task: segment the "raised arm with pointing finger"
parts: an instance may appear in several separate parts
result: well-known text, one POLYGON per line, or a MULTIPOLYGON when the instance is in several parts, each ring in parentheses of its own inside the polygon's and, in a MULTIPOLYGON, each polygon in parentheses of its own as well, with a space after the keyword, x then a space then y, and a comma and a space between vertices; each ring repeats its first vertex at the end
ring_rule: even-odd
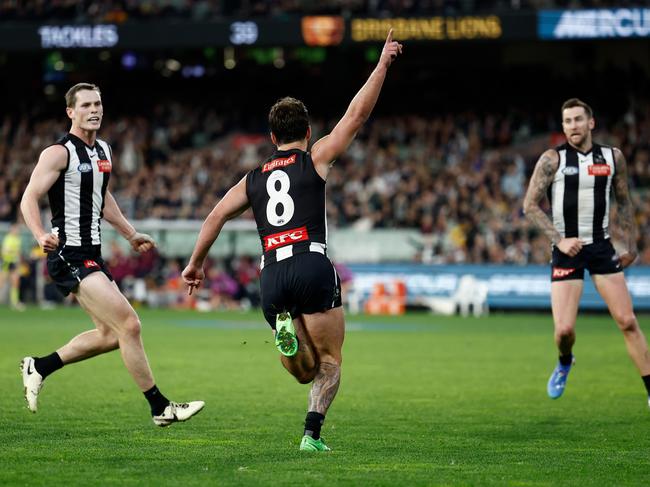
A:
MULTIPOLYGON (((378 63, 366 82, 353 98, 346 111, 331 133, 318 140, 312 147, 311 156, 315 169, 322 178, 326 179, 333 161, 347 149, 360 129, 369 117, 376 103, 383 85, 388 69, 397 56, 402 53, 403 45, 393 39, 393 28, 388 34, 378 63)), ((188 294, 204 280, 202 268, 209 250, 219 234, 226 221, 241 214, 249 205, 246 189, 246 178, 242 178, 224 197, 215 207, 203 224, 188 266, 183 273, 183 278, 189 287, 188 294)), ((312 133, 309 128, 306 143, 312 133)))
POLYGON ((317 171, 325 179, 328 175, 331 163, 347 149, 360 129, 369 117, 377 101, 388 70, 395 58, 402 52, 403 45, 393 40, 393 29, 390 29, 387 37, 378 63, 366 82, 354 97, 344 115, 334 128, 330 134, 323 137, 314 144, 311 151, 312 158, 317 171))

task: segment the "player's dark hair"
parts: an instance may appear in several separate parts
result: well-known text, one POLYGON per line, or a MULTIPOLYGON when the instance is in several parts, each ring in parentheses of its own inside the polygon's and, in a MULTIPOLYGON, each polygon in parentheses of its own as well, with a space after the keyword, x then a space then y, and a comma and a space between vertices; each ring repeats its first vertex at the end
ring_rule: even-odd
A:
POLYGON ((70 108, 74 108, 76 101, 77 96, 76 96, 79 91, 88 90, 97 91, 98 94, 102 94, 98 86, 93 84, 87 83, 78 83, 70 88, 67 92, 65 96, 66 106, 70 108))
POLYGON ((276 102, 272 107, 269 113, 269 125, 271 132, 275 135, 278 145, 301 140, 305 138, 309 127, 308 113, 306 107, 301 101, 291 97, 284 97, 276 102))
POLYGON ((589 118, 593 118, 593 110, 588 104, 577 98, 570 98, 563 103, 561 110, 562 117, 563 117, 563 113, 565 109, 576 107, 582 107, 585 111, 589 118))

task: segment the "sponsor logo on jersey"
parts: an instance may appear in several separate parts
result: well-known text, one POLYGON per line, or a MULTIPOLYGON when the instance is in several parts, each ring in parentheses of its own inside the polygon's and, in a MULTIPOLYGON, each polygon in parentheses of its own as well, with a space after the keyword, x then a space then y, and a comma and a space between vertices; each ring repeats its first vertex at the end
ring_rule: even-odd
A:
POLYGON ((592 176, 609 176, 611 173, 611 167, 606 164, 595 164, 588 166, 588 174, 592 176))
POLYGON ((92 170, 92 165, 88 163, 80 163, 78 167, 78 171, 84 173, 91 172, 92 170))
POLYGON ((305 225, 302 227, 293 229, 271 235, 264 237, 264 250, 268 251, 287 245, 310 239, 305 225))
POLYGON ((98 263, 93 260, 84 260, 84 266, 87 268, 98 268, 100 267, 98 263))
POLYGON ((100 172, 104 173, 109 172, 111 172, 112 168, 111 162, 108 160, 98 160, 97 163, 100 172))
POLYGON ((579 173, 579 169, 577 167, 573 166, 567 166, 569 167, 565 167, 562 171, 564 175, 571 176, 576 175, 579 173))
POLYGON ((296 163, 296 154, 294 154, 289 157, 285 158, 280 158, 272 160, 264 164, 262 168, 262 173, 274 170, 275 169, 287 166, 296 163))
POLYGON ((552 277, 555 278, 563 278, 568 276, 577 270, 574 268, 562 268, 554 267, 552 273, 552 277))

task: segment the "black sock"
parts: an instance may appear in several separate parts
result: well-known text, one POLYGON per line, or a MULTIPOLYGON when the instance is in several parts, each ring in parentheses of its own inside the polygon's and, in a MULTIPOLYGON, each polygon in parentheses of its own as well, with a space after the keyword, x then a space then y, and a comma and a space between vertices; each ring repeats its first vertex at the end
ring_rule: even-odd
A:
POLYGON ((642 376, 642 379, 644 383, 648 393, 648 396, 650 396, 650 375, 645 375, 647 376, 642 376))
POLYGON ((150 404, 152 416, 160 415, 169 404, 170 402, 159 390, 155 384, 152 388, 144 392, 144 395, 150 404))
POLYGON ((311 411, 306 414, 304 435, 310 436, 317 441, 320 437, 320 433, 325 417, 325 416, 317 412, 311 411))
POLYGON ((573 357, 571 353, 567 354, 569 355, 561 355, 559 356, 559 360, 560 364, 564 366, 568 366, 572 364, 572 361, 573 357))
POLYGON ((34 359, 34 366, 37 372, 44 378, 63 367, 63 363, 60 357, 57 352, 56 352, 44 357, 34 359))

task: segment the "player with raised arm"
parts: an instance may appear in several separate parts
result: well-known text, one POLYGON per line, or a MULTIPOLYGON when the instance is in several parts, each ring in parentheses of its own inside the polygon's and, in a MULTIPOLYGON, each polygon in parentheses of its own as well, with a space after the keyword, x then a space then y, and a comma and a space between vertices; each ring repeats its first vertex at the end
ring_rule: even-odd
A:
POLYGON ((592 142, 592 133, 595 123, 591 106, 573 97, 564 103, 561 110, 563 131, 568 142, 558 147, 544 152, 536 164, 524 202, 524 213, 552 242, 551 300, 555 331, 555 341, 559 351, 559 362, 548 380, 547 393, 553 399, 559 398, 565 390, 568 375, 574 362, 575 327, 579 304, 583 289, 584 271, 588 270, 596 288, 623 334, 629 355, 639 371, 646 388, 650 407, 650 357, 646 340, 635 316, 630 296, 622 270, 634 262, 637 255, 636 235, 637 231, 627 183, 627 168, 625 158, 619 149, 592 142), (609 233, 610 194, 613 190, 617 205, 618 223, 625 237, 625 250, 619 258, 611 243, 609 233), (546 194, 549 198, 552 211, 552 220, 540 207, 540 202, 546 194))
POLYGON ((33 172, 21 202, 21 209, 26 224, 47 255, 48 272, 59 290, 65 295, 72 293, 95 324, 95 329, 82 333, 51 354, 43 357, 25 357, 21 363, 25 396, 28 408, 33 412, 37 411, 37 401, 45 378, 65 365, 87 359, 119 348, 126 368, 149 402, 154 423, 159 426, 167 426, 175 422, 188 420, 204 407, 203 401, 184 403, 170 402, 157 388, 141 339, 141 324, 135 311, 116 285, 101 256, 100 220, 104 218, 139 252, 146 252, 156 245, 150 236, 137 232, 121 212, 108 187, 112 166, 112 154, 109 145, 96 137, 103 118, 103 106, 99 88, 94 84, 81 83, 72 87, 66 94, 67 114, 71 121, 71 130, 60 140, 43 151, 33 172), (41 221, 39 199, 48 194, 52 215, 52 231, 45 230, 41 221))
POLYGON ((311 383, 304 433, 300 446, 300 450, 329 451, 320 435, 325 416, 337 392, 340 381, 344 324, 339 278, 327 254, 327 237, 325 184, 332 162, 345 151, 370 115, 376 103, 390 65, 402 50, 402 45, 392 39, 392 28, 388 35, 377 66, 351 102, 347 110, 330 134, 317 141, 308 153, 311 132, 307 110, 301 101, 288 97, 280 100, 270 109, 269 122, 272 142, 278 148, 267 160, 240 180, 219 202, 204 222, 189 263, 182 275, 191 293, 205 278, 203 267, 209 250, 226 222, 252 207, 263 249, 261 278, 262 306, 265 318, 274 330, 276 343, 283 366, 301 383, 311 383))

